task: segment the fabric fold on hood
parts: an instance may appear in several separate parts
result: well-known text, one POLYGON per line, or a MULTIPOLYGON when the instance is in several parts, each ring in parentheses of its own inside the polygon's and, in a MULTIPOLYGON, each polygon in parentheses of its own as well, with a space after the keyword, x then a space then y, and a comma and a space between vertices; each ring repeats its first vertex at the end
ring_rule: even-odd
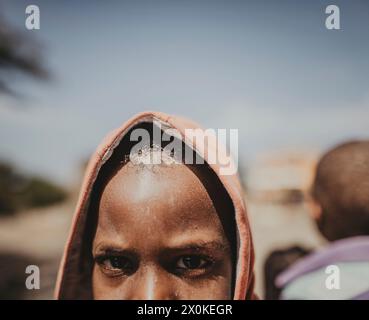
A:
MULTIPOLYGON (((59 270, 55 291, 55 299, 92 299, 91 277, 84 253, 84 246, 91 235, 88 234, 88 221, 90 198, 95 182, 103 165, 108 161, 123 138, 132 128, 141 123, 157 121, 166 127, 176 129, 184 142, 186 137, 186 129, 197 129, 202 128, 190 120, 180 117, 168 115, 160 112, 143 112, 133 117, 111 133, 105 138, 91 158, 87 167, 85 175, 80 192, 71 227, 59 270)), ((232 200, 237 228, 238 241, 235 286, 233 299, 237 300, 248 299, 255 299, 253 266, 254 262, 254 253, 251 232, 247 214, 243 191, 237 174, 225 175, 220 174, 220 167, 219 163, 212 164, 207 161, 212 152, 217 152, 218 157, 226 157, 226 150, 221 151, 221 156, 218 149, 209 142, 205 144, 196 144, 194 151, 202 155, 210 167, 218 177, 232 200)))

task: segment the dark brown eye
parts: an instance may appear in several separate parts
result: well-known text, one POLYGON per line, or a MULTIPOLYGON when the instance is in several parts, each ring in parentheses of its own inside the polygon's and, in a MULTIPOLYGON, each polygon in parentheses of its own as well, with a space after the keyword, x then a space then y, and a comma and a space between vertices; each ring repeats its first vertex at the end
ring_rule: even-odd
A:
POLYGON ((198 269, 205 268, 209 263, 209 261, 205 259, 200 256, 194 255, 187 255, 189 256, 184 256, 179 259, 177 263, 177 268, 184 269, 198 269))
POLYGON ((124 256, 108 256, 100 259, 99 263, 103 268, 114 271, 123 272, 130 272, 135 269, 133 268, 135 267, 134 262, 130 259, 124 256))
POLYGON ((117 256, 109 258, 110 265, 114 268, 117 269, 126 269, 131 267, 131 265, 130 260, 125 257, 120 257, 117 256))

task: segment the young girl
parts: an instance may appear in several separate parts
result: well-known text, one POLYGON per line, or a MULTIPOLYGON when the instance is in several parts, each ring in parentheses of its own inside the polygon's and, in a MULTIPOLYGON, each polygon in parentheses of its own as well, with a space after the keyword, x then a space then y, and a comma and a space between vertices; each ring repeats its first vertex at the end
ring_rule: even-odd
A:
POLYGON ((237 175, 220 175, 220 164, 207 161, 217 150, 209 143, 198 143, 194 146, 186 145, 186 129, 199 129, 197 125, 188 120, 155 112, 146 112, 137 115, 107 137, 90 161, 82 187, 71 230, 59 272, 56 290, 56 299, 253 299, 253 264, 254 258, 252 240, 240 183, 237 175), (154 141, 157 124, 166 128, 176 129, 180 136, 173 139, 180 140, 183 152, 169 151, 165 148, 170 142, 154 141), (188 163, 183 161, 183 153, 188 154, 188 150, 196 156, 201 155, 204 161, 200 163, 188 163), (138 139, 132 139, 134 130, 146 130, 147 140, 141 138, 139 149, 135 148, 138 139))

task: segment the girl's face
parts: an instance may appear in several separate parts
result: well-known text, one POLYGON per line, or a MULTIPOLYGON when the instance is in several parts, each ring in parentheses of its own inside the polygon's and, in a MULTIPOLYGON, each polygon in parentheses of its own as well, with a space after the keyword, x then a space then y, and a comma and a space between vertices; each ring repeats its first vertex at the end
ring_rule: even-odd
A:
POLYGON ((92 249, 94 260, 92 283, 94 299, 231 299, 232 274, 231 249, 212 201, 203 185, 195 174, 186 165, 157 166, 152 169, 138 168, 133 165, 126 165, 113 176, 106 186, 101 197, 97 227, 92 249))

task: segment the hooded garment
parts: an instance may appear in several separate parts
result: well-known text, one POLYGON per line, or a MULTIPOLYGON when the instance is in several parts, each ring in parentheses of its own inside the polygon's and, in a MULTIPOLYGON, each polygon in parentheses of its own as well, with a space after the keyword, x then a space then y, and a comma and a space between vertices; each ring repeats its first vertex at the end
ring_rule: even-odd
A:
MULTIPOLYGON (((144 112, 135 116, 126 122, 120 127, 109 134, 100 145, 89 161, 80 192, 78 201, 59 270, 55 291, 55 299, 92 299, 90 266, 86 266, 86 259, 83 253, 83 246, 90 237, 87 216, 89 212, 90 195, 101 168, 113 154, 115 149, 129 131, 138 124, 157 121, 165 128, 174 128, 180 133, 183 141, 186 137, 184 129, 197 129, 201 127, 188 119, 157 112, 144 112)), ((235 284, 233 300, 256 299, 253 291, 254 287, 254 277, 253 273, 254 257, 253 243, 244 200, 244 195, 237 174, 225 175, 220 174, 220 165, 218 160, 217 164, 208 164, 220 180, 232 200, 237 228, 237 258, 235 284)), ((225 149, 220 151, 208 141, 203 144, 197 142, 194 151, 203 156, 206 163, 210 154, 216 152, 219 159, 227 155, 225 149)))

